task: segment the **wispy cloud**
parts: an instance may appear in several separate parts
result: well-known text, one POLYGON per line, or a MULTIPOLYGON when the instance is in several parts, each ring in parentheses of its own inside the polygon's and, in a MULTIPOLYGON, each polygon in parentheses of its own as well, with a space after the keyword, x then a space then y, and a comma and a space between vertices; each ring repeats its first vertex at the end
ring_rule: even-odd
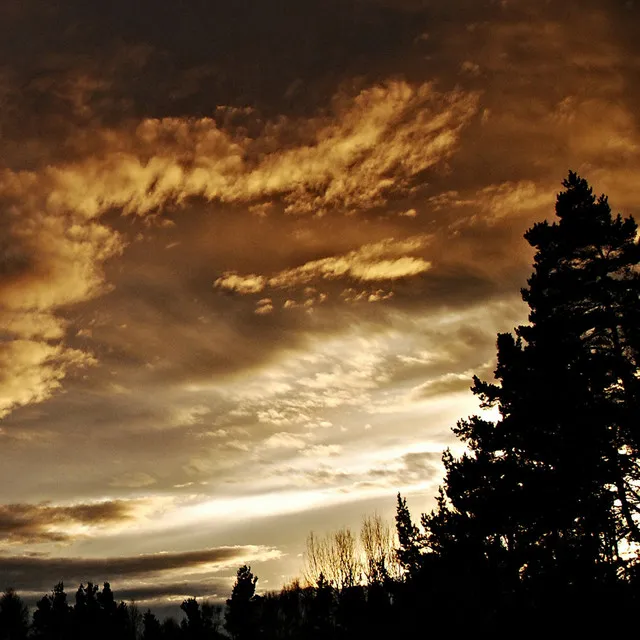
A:
POLYGON ((268 276, 253 274, 243 275, 233 272, 227 272, 215 281, 214 287, 243 294, 253 294, 260 293, 268 288, 285 290, 312 285, 319 285, 324 280, 335 280, 342 279, 354 282, 374 282, 391 281, 423 274, 431 268, 431 263, 423 258, 409 254, 425 249, 430 239, 426 236, 417 236, 401 240, 389 239, 377 243, 365 245, 345 254, 313 260, 291 269, 287 269, 268 276))

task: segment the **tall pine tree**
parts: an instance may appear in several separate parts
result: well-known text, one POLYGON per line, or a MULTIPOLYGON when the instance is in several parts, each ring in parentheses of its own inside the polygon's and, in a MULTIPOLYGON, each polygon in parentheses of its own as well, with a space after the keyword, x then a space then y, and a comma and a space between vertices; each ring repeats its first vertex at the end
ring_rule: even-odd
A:
POLYGON ((530 308, 529 324, 498 336, 496 383, 485 383, 474 377, 473 391, 485 406, 497 406, 501 418, 494 423, 476 416, 459 422, 455 432, 470 448, 460 459, 445 453, 446 480, 436 510, 422 517, 427 548, 440 556, 466 557, 470 567, 479 561, 515 588, 528 580, 574 585, 605 584, 617 580, 628 564, 623 553, 640 540, 637 518, 639 509, 640 411, 640 253, 635 220, 612 215, 605 195, 596 199, 587 182, 571 171, 556 202, 557 222, 535 224, 524 237, 536 249, 534 271, 521 295, 530 308))

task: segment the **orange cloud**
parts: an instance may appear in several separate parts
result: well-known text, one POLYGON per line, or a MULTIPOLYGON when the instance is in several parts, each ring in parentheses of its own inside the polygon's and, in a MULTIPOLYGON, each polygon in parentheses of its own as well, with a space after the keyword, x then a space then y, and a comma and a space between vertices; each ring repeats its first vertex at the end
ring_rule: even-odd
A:
POLYGON ((361 282, 391 281, 421 274, 431 269, 431 263, 423 258, 404 254, 422 249, 428 244, 429 236, 415 236, 403 240, 387 239, 377 243, 368 244, 342 255, 323 258, 305 263, 297 267, 279 272, 268 277, 262 275, 250 274, 243 276, 235 272, 227 272, 214 282, 215 287, 243 294, 259 293, 268 287, 275 289, 289 289, 304 286, 319 280, 349 279, 361 282))
MULTIPOLYGON (((107 290, 102 265, 124 250, 124 239, 99 219, 104 213, 114 210, 145 216, 194 196, 213 201, 258 203, 282 196, 288 212, 318 213, 326 209, 366 209, 383 203, 390 192, 409 189, 415 175, 449 158, 456 151, 461 130, 476 112, 478 95, 456 91, 445 93, 436 91, 431 84, 412 85, 395 80, 363 90, 354 97, 343 93, 334 98, 332 115, 296 121, 284 118, 265 124, 261 133, 252 139, 220 128, 213 118, 188 119, 174 118, 142 120, 135 128, 103 129, 83 134, 81 149, 91 149, 91 140, 99 153, 78 161, 22 171, 0 170, 0 199, 5 205, 9 241, 2 250, 4 278, 0 287, 0 314, 9 321, 13 338, 35 342, 0 346, 0 356, 8 366, 0 393, 1 411, 47 398, 59 385, 70 365, 89 362, 92 356, 67 350, 63 343, 66 326, 59 313, 67 305, 85 301, 107 290), (21 386, 7 381, 21 380, 21 386)), ((289 288, 318 279, 348 278, 359 281, 393 280, 425 272, 431 265, 422 258, 408 255, 414 248, 389 241, 338 256, 325 258, 270 276, 224 273, 215 286, 244 294, 258 293, 267 287, 289 288)), ((262 303, 255 313, 266 315, 273 307, 262 303)), ((79 110, 86 82, 77 84, 79 110)))
POLYGON ((316 212, 325 208, 364 208, 383 203, 387 192, 407 188, 413 176, 449 158, 456 151, 460 132, 477 110, 478 95, 459 91, 439 93, 428 83, 416 86, 404 82, 394 81, 361 91, 355 98, 344 94, 335 97, 333 118, 314 118, 303 122, 284 119, 266 125, 258 138, 239 138, 218 127, 214 118, 187 119, 173 118, 143 120, 134 131, 99 130, 95 136, 105 150, 101 155, 66 165, 48 167, 41 172, 6 173, 0 191, 7 193, 6 183, 13 182, 11 191, 24 195, 26 182, 32 193, 30 200, 44 206, 46 213, 74 212, 90 219, 113 207, 141 216, 194 195, 228 202, 249 201, 284 194, 290 212, 316 212), (314 132, 296 145, 284 142, 296 138, 298 130, 314 132))
POLYGON ((78 350, 66 348, 62 346, 30 340, 14 340, 3 344, 0 350, 0 418, 8 414, 12 409, 34 402, 42 402, 60 387, 69 366, 87 366, 95 362, 91 356, 78 350))

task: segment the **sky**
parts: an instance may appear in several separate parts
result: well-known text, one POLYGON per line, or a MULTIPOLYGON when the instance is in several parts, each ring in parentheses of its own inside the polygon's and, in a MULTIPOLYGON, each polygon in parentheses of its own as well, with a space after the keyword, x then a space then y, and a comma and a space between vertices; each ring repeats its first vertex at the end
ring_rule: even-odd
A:
POLYGON ((640 2, 618 0, 192 0, 0 1, 0 577, 28 597, 42 595, 63 579, 72 595, 79 582, 110 580, 116 596, 156 608, 194 596, 216 600, 227 597, 238 565, 250 563, 262 589, 276 589, 302 572, 306 536, 359 525, 364 515, 377 513, 392 522, 397 491, 407 496, 414 516, 430 509, 442 476, 441 451, 461 449, 450 430, 456 421, 480 410, 469 389, 473 374, 492 380, 496 335, 527 320, 519 292, 531 270, 532 251, 521 236, 535 221, 552 218, 555 198, 570 168, 580 173, 624 215, 640 214, 637 192, 640 169, 640 2))

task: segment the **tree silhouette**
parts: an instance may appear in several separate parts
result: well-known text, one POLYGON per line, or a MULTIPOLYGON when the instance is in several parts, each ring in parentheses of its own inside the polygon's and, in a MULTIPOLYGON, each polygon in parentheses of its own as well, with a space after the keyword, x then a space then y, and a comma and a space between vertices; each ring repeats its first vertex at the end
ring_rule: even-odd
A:
POLYGON ((161 626, 161 631, 163 640, 179 640, 182 636, 181 632, 181 628, 174 618, 170 617, 166 617, 161 626))
POLYGON ((198 639, 203 637, 204 628, 202 614, 199 604, 195 598, 188 598, 181 603, 180 608, 186 615, 182 622, 181 627, 183 631, 183 636, 187 638, 198 639))
POLYGON ((256 601, 255 589, 258 578, 252 574, 250 566, 244 565, 238 569, 236 581, 233 587, 231 597, 226 601, 227 607, 225 622, 226 629, 235 640, 243 640, 251 638, 255 635, 257 622, 256 601))
POLYGON ((309 604, 307 617, 310 629, 310 637, 322 639, 332 636, 335 617, 336 594, 333 586, 327 581, 322 573, 320 573, 317 583, 312 593, 312 597, 309 604))
POLYGON ((33 616, 33 627, 34 635, 38 638, 49 640, 58 640, 66 637, 71 624, 71 608, 67 602, 67 595, 65 592, 63 582, 59 582, 54 587, 51 593, 42 597, 37 603, 33 616))
POLYGON ((29 627, 29 617, 26 605, 13 589, 9 588, 0 597, 0 638, 3 640, 21 640, 26 639, 29 627))
MULTIPOLYGON (((311 585, 317 585, 321 576, 339 590, 350 588, 359 582, 363 572, 363 561, 367 562, 365 547, 365 558, 362 557, 358 544, 358 540, 349 527, 343 527, 335 531, 327 533, 324 537, 318 537, 312 532, 307 536, 305 555, 305 577, 311 585)), ((371 551, 375 551, 372 546, 371 551)))
POLYGON ((538 222, 524 236, 535 249, 534 271, 521 295, 530 308, 529 324, 516 328, 515 335, 499 334, 497 342, 497 384, 482 382, 475 376, 472 389, 486 407, 497 406, 501 417, 495 423, 477 416, 459 422, 454 431, 470 451, 457 459, 447 451, 443 457, 446 475, 436 509, 422 518, 427 549, 441 557, 455 558, 474 571, 485 571, 513 591, 525 582, 573 588, 612 584, 628 564, 623 557, 623 548, 640 541, 637 521, 640 448, 640 336, 640 251, 634 219, 612 216, 606 196, 595 198, 587 182, 571 171, 556 202, 557 223, 538 222))
POLYGON ((396 529, 398 537, 399 546, 396 552, 399 563, 406 577, 410 578, 416 577, 420 570, 421 564, 421 538, 419 530, 411 520, 411 515, 407 506, 406 500, 399 492, 397 495, 396 520, 396 529))
POLYGON ((160 640, 162 637, 162 630, 161 625, 156 616, 152 613, 150 609, 149 609, 143 614, 142 623, 143 630, 142 633, 142 640, 160 640))
POLYGON ((363 518, 360 534, 360 539, 363 555, 363 571, 368 585, 382 585, 391 577, 397 573, 397 567, 390 526, 377 514, 363 518))

